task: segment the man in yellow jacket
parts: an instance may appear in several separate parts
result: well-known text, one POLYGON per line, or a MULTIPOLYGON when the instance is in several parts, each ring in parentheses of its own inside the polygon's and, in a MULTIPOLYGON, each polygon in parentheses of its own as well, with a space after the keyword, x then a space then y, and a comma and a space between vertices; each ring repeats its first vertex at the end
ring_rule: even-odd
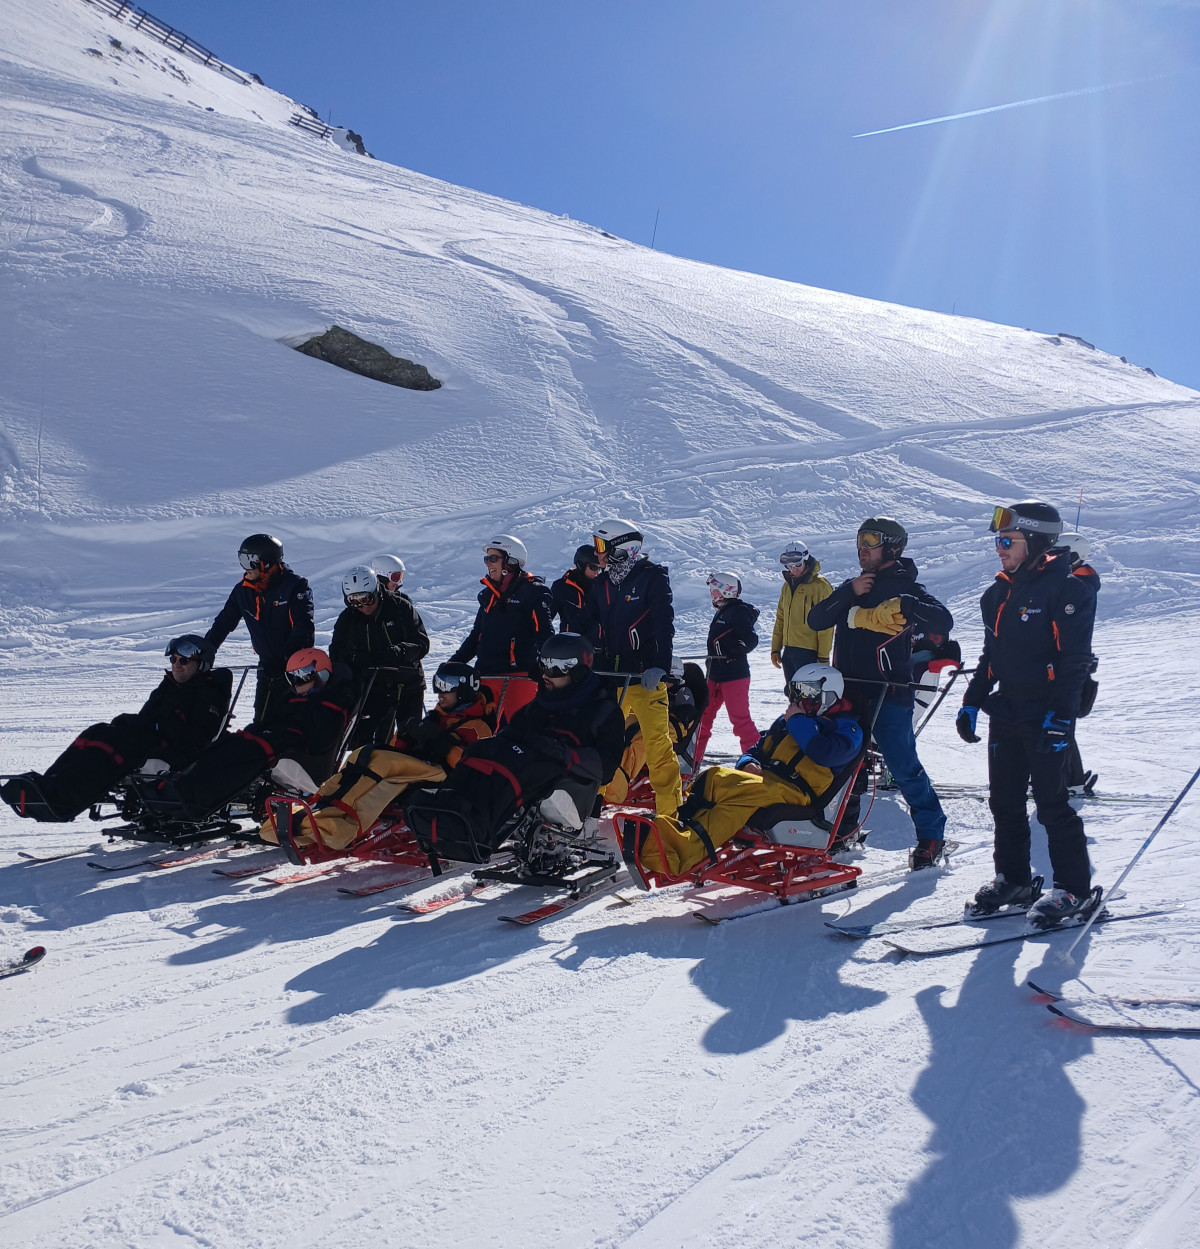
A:
POLYGON ((820 574, 820 563, 811 555, 804 542, 796 541, 787 546, 780 556, 784 581, 777 607, 771 646, 771 661, 776 668, 782 668, 787 682, 802 665, 819 662, 828 663, 833 641, 833 629, 815 631, 808 626, 807 619, 810 608, 832 594, 831 583, 820 574))

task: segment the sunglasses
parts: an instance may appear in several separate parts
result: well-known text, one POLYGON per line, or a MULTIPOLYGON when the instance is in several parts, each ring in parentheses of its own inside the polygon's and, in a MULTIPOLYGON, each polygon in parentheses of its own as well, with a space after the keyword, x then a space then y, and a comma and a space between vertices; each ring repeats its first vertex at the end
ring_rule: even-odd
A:
POLYGON ((995 539, 995 547, 999 550, 1010 550, 1015 543, 1026 541, 1022 535, 1015 536, 1003 535, 998 534, 995 539))
POLYGON ((603 571, 603 566, 598 563, 588 562, 585 566, 587 570, 599 572, 603 571))
POLYGON ((504 563, 507 557, 502 554, 489 554, 485 556, 484 564, 504 563))
POLYGON ((170 666, 181 666, 196 662, 198 659, 198 654, 186 655, 178 653, 170 653, 169 658, 170 666))
POLYGON ((875 549, 883 546, 888 539, 886 535, 876 531, 861 531, 857 537, 857 544, 859 548, 875 549))
POLYGON ((347 601, 351 607, 361 607, 375 602, 377 597, 374 593, 368 592, 359 592, 347 596, 347 601))

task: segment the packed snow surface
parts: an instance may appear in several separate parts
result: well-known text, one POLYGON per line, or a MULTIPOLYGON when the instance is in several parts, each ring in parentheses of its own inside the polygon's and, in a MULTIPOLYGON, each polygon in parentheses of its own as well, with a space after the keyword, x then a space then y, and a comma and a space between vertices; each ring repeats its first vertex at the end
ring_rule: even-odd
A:
MULTIPOLYGON (((630 516, 673 572, 682 655, 703 651, 709 569, 736 569, 769 632, 782 542, 802 536, 835 582, 854 571, 853 533, 864 515, 897 515, 928 587, 953 606, 966 655, 982 640, 976 601, 996 567, 985 530, 994 503, 1038 495, 1081 517, 1100 575, 1101 700, 1079 736, 1104 795, 1159 795, 1160 803, 1096 802, 1084 808, 1099 882, 1111 882, 1192 770, 1200 636, 1200 395, 1062 336, 922 312, 702 265, 640 248, 603 231, 358 156, 288 124, 298 105, 263 85, 235 83, 80 0, 0 0, 0 637, 4 657, 0 768, 44 767, 85 724, 137 706, 155 681, 164 640, 210 621, 238 574, 234 552, 249 531, 274 531, 316 592, 319 638, 328 638, 346 566, 394 551, 443 658, 466 630, 484 541, 499 530, 523 537, 535 572, 556 577, 601 517, 630 516), (289 349, 335 323, 427 366, 445 385, 425 394, 378 385, 289 349)), ((1200 1244, 1200 1054, 1194 1040, 1098 1037, 1057 1026, 1024 987, 1198 995, 1196 800, 1180 810, 1127 883, 1129 906, 1187 903, 1178 913, 1097 929, 1065 967, 1051 941, 899 963, 879 941, 859 945, 827 933, 823 919, 952 911, 991 874, 988 809, 971 796, 947 798, 955 866, 843 898, 706 927, 677 893, 615 908, 606 898, 527 931, 496 922, 535 894, 406 918, 393 894, 350 900, 329 879, 281 889, 212 875, 206 862, 164 872, 98 873, 83 857, 30 867, 16 851, 70 849, 101 839, 101 825, 38 826, 0 815, 2 954, 49 946, 38 971, 0 983, 5 1061, 0 1239, 21 1246, 746 1246, 1194 1246, 1200 1244)), ((920 743, 935 782, 982 782, 985 754, 958 742, 947 706, 920 743)), ((902 866, 912 831, 899 800, 881 793, 869 820, 868 874, 902 866)), ((765 645, 754 656, 754 712, 763 726, 780 708, 765 645)), ((234 663, 252 658, 241 631, 221 654, 234 663)))

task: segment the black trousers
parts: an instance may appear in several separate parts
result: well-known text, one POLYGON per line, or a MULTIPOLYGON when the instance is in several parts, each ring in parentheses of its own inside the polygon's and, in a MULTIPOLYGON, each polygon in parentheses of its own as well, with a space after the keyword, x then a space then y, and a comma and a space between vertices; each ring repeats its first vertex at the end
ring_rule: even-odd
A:
POLYGON ((285 674, 259 667, 256 674, 253 723, 266 724, 278 708, 290 696, 291 688, 285 674))
POLYGON ((390 742, 397 726, 411 719, 420 720, 424 712, 424 690, 421 686, 405 688, 376 683, 363 706, 350 736, 347 749, 352 750, 367 744, 386 745, 390 742))
POLYGON ((1012 722, 991 718, 988 743, 989 779, 989 803, 995 822, 994 864, 997 872, 1013 883, 1027 884, 1031 877, 1030 854, 1031 833, 1027 808, 1027 795, 1031 787, 1038 819, 1046 830, 1055 886, 1081 897, 1090 889, 1091 872, 1083 821, 1069 803, 1065 772, 1066 752, 1042 753, 1035 748, 1041 731, 1038 721, 1012 722))

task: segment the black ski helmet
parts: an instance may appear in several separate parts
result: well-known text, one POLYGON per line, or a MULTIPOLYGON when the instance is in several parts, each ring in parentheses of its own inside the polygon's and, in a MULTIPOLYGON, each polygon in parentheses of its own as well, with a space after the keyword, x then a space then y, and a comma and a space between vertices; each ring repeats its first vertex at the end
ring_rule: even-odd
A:
POLYGON ((857 538, 861 546, 861 540, 864 534, 878 535, 879 544, 883 547, 885 560, 895 558, 902 554, 908 541, 908 533, 899 522, 892 518, 884 516, 866 518, 858 528, 857 538))
POLYGON ((436 694, 454 691, 456 694, 455 707, 471 703, 481 688, 480 676, 471 665, 460 661, 444 661, 437 669, 433 677, 432 685, 436 694))
POLYGON ((216 655, 215 649, 207 639, 197 634, 187 634, 171 639, 164 651, 164 656, 169 658, 173 655, 177 655, 186 660, 199 659, 198 675, 211 671, 216 655))
POLYGON ((279 564, 283 562, 284 554, 283 544, 274 536, 263 533, 251 535, 244 540, 238 551, 239 561, 246 570, 261 564, 279 564))
POLYGON ((578 547, 575 552, 573 561, 576 568, 582 571, 590 564, 595 564, 597 560, 596 550, 594 546, 590 544, 585 544, 578 547))
POLYGON ((1018 531, 1025 537, 1027 550, 1031 556, 1041 555, 1056 544, 1063 530, 1063 523, 1058 510, 1051 505, 1037 500, 1026 500, 1007 506, 999 506, 994 509, 990 526, 990 532, 1018 531))
POLYGON ((570 675, 572 687, 581 684, 594 665, 594 649, 587 638, 575 633, 564 632, 551 636, 542 646, 539 653, 539 665, 543 673, 552 676, 570 675))

